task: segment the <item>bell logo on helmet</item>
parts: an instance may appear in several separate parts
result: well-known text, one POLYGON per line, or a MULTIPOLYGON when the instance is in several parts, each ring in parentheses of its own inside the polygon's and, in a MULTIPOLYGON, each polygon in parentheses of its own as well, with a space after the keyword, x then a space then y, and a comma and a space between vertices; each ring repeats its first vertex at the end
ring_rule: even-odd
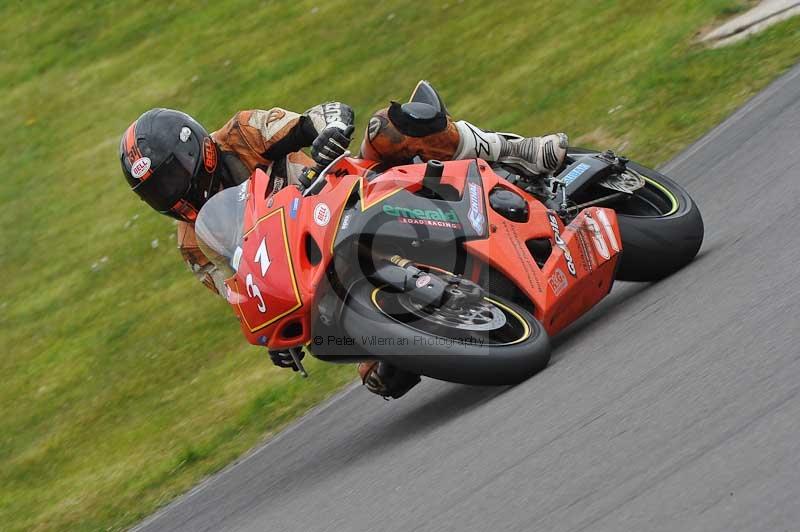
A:
POLYGON ((217 165, 217 155, 216 148, 213 142, 210 137, 205 137, 203 144, 203 160, 204 166, 207 172, 211 173, 216 169, 217 165))
POLYGON ((150 176, 150 172, 151 166, 151 162, 150 158, 146 157, 142 157, 133 162, 131 166, 131 174, 135 179, 143 180, 150 176))

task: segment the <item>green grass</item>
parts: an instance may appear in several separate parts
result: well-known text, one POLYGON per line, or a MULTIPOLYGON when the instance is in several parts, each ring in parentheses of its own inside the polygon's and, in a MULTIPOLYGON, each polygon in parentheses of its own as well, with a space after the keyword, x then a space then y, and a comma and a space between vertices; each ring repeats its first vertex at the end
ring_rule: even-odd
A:
POLYGON ((126 189, 117 160, 117 140, 128 124, 150 106, 169 106, 189 111, 213 130, 238 109, 277 106, 301 111, 320 101, 338 98, 355 106, 361 130, 372 110, 406 96, 421 77, 439 86, 452 114, 488 128, 531 134, 562 130, 571 134, 574 143, 625 149, 630 156, 654 165, 666 161, 799 59, 800 19, 790 20, 730 49, 708 50, 692 43, 697 32, 749 3, 730 0, 545 2, 456 0, 426 2, 254 1, 4 1, 0 10, 0 78, 4 87, 0 104, 0 201, 0 374, 0 522, 6 530, 95 530, 126 528, 278 429, 354 377, 352 368, 311 363, 308 382, 271 366, 263 351, 245 344, 230 310, 189 275, 176 252, 172 221, 151 212, 126 189))

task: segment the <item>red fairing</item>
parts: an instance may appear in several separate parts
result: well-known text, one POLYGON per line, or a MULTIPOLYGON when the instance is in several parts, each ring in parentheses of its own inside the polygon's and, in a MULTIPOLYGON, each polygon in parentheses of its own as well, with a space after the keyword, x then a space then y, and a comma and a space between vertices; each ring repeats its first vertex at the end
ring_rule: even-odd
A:
POLYGON ((534 304, 534 314, 550 335, 554 335, 579 317, 606 295, 611 288, 620 251, 620 245, 612 246, 609 242, 611 234, 616 242, 620 242, 615 213, 610 209, 588 208, 565 228, 557 217, 538 203, 531 204, 530 221, 526 224, 514 223, 490 211, 490 223, 493 233, 490 239, 470 242, 465 245, 471 253, 515 281, 517 285, 534 304), (551 255, 541 269, 533 260, 525 244, 528 239, 550 238, 553 244, 551 255), (600 211, 609 223, 608 233, 603 227, 598 234, 589 227, 596 227, 600 211))
MULTIPOLYGON (((272 195, 267 192, 268 176, 259 169, 251 177, 245 216, 241 258, 236 275, 226 280, 228 291, 227 298, 239 317, 242 330, 252 344, 268 345, 272 349, 283 349, 305 344, 309 341, 311 333, 310 327, 316 288, 330 260, 337 227, 350 191, 360 182, 357 175, 329 179, 331 184, 320 194, 306 198, 293 186, 287 187, 272 195), (305 250, 307 237, 312 239, 321 252, 322 259, 314 265, 310 262, 305 250)), ((362 172, 362 168, 346 162, 344 168, 349 172, 362 172)))
MULTIPOLYGON (((333 256, 333 247, 347 200, 353 192, 359 194, 362 212, 381 203, 401 190, 416 191, 420 189, 425 170, 425 164, 396 167, 378 176, 370 175, 375 162, 344 158, 327 176, 328 183, 320 194, 304 198, 295 187, 287 187, 272 195, 267 192, 268 176, 258 169, 251 179, 244 224, 244 236, 236 275, 226 281, 229 301, 239 317, 243 331, 251 343, 277 350, 307 344, 312 336, 318 287, 333 256), (306 239, 311 239, 320 252, 313 263, 307 253, 306 239)), ((489 264, 507 277, 532 301, 535 316, 551 336, 573 322, 609 292, 621 250, 621 240, 614 210, 600 208, 587 208, 565 227, 558 216, 526 192, 496 175, 484 161, 477 160, 482 182, 483 202, 480 213, 486 215, 487 237, 464 243, 467 253, 473 257, 473 270, 465 273, 475 278, 479 269, 489 264), (529 219, 524 223, 510 221, 490 208, 489 192, 498 187, 513 191, 528 201, 529 219), (552 245, 552 253, 540 269, 525 244, 530 239, 548 239, 552 245)), ((464 195, 467 171, 474 160, 446 162, 443 180, 464 195)))

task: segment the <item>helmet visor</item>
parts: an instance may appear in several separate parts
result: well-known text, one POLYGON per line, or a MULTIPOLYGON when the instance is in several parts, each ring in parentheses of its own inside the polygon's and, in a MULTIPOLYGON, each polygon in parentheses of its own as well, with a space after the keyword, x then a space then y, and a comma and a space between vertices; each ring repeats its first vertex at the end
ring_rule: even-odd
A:
POLYGON ((132 188, 150 207, 161 213, 168 213, 174 205, 188 193, 192 182, 192 173, 182 165, 178 159, 173 155, 156 168, 150 176, 132 188))

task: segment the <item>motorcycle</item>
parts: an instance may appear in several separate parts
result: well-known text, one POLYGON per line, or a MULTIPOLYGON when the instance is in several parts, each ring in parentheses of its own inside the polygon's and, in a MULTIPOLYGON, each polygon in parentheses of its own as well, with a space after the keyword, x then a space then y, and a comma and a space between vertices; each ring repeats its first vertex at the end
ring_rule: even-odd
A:
POLYGON ((248 342, 276 351, 288 351, 305 377, 301 349, 325 361, 344 362, 378 359, 415 374, 458 383, 490 385, 517 384, 546 367, 551 355, 550 338, 579 318, 609 293, 615 280, 656 281, 682 268, 695 257, 703 240, 703 222, 697 206, 686 191, 667 176, 610 152, 570 149, 564 169, 552 177, 520 175, 516 169, 478 159, 422 162, 385 168, 380 163, 344 155, 326 167, 312 170, 313 182, 306 188, 290 186, 271 193, 268 175, 259 169, 242 185, 219 192, 201 209, 195 227, 202 250, 227 276, 225 297, 235 311, 248 342))

